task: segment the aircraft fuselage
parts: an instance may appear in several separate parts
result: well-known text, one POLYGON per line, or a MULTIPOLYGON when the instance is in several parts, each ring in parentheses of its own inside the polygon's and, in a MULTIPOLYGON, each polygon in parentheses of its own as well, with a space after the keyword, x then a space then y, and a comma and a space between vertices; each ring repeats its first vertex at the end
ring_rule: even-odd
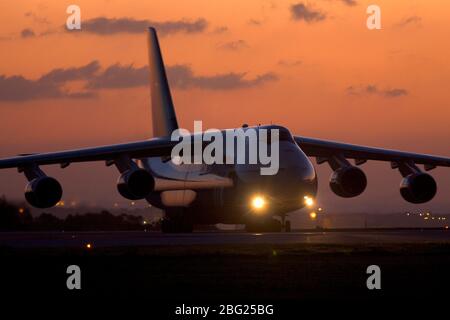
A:
POLYGON ((165 210, 182 207, 185 213, 190 215, 196 223, 243 223, 251 216, 267 217, 282 214, 305 207, 304 198, 306 196, 314 198, 317 192, 317 177, 315 169, 310 160, 295 142, 288 129, 278 126, 265 126, 264 128, 276 128, 280 130, 279 153, 279 168, 276 175, 261 175, 259 164, 175 164, 168 159, 152 158, 141 160, 141 165, 155 175, 156 181, 156 191, 147 198, 148 202, 155 206, 165 210), (252 208, 252 199, 256 196, 264 197, 265 207, 257 211, 252 208))

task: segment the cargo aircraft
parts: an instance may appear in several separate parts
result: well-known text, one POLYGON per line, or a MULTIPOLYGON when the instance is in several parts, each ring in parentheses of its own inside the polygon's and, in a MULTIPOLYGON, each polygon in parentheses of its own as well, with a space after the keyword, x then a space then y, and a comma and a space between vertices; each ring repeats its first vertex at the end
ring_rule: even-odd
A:
MULTIPOLYGON (((213 224, 220 223, 245 224, 248 231, 278 231, 290 229, 290 223, 285 218, 287 213, 313 204, 317 191, 317 175, 310 158, 315 158, 318 165, 328 163, 332 170, 329 185, 337 196, 348 198, 359 196, 365 189, 367 184, 366 176, 359 166, 369 160, 388 162, 392 168, 398 170, 402 178, 400 185, 400 194, 406 201, 417 204, 428 202, 436 195, 437 187, 434 178, 426 172, 439 166, 450 167, 450 158, 363 146, 293 135, 289 129, 280 125, 242 126, 242 130, 276 129, 279 134, 279 169, 275 175, 261 175, 257 165, 239 164, 178 164, 171 160, 171 151, 178 142, 171 139, 172 131, 179 129, 155 28, 148 28, 148 34, 150 79, 153 138, 141 141, 48 153, 26 154, 0 160, 0 168, 17 168, 19 173, 23 173, 28 181, 25 191, 25 198, 33 207, 44 208, 55 206, 62 198, 63 189, 56 179, 45 174, 41 166, 58 164, 63 168, 78 162, 104 161, 107 166, 115 166, 120 174, 117 184, 118 191, 123 197, 133 200, 145 199, 153 206, 164 209, 164 217, 161 223, 161 231, 170 233, 191 232, 194 224, 213 224)), ((271 143, 269 136, 266 143, 271 143)))

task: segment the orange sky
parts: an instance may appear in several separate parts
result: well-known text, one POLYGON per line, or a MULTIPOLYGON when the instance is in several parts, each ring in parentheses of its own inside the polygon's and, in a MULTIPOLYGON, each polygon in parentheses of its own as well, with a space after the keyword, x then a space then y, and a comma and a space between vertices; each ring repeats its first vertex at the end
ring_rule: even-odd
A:
MULTIPOLYGON (((100 35, 83 31, 83 21, 99 17, 116 18, 126 17, 137 20, 170 21, 205 19, 208 24, 205 30, 195 33, 181 32, 160 37, 166 65, 188 65, 196 76, 213 76, 230 73, 246 73, 245 80, 251 80, 261 74, 274 73, 278 78, 252 87, 212 90, 202 88, 172 89, 180 125, 191 130, 193 120, 203 120, 206 126, 219 128, 270 122, 288 126, 295 134, 449 156, 450 126, 450 81, 449 4, 442 1, 397 0, 357 1, 353 7, 343 0, 289 1, 226 0, 204 1, 80 0, 74 1, 8 0, 0 2, 0 77, 18 75, 34 80, 56 68, 81 67, 97 59, 103 69, 116 63, 133 65, 137 68, 147 65, 145 33, 100 35), (67 19, 66 6, 74 3, 80 6, 82 17, 82 32, 68 32, 61 29, 67 19), (325 15, 323 20, 311 22, 293 19, 291 6, 303 2, 312 10, 325 15), (377 3, 382 9, 382 31, 366 29, 367 5, 377 3), (393 89, 405 90, 406 95, 387 97, 385 93, 393 89), (35 37, 21 38, 21 31, 27 28, 33 30, 35 37), (376 93, 367 93, 366 86, 376 86, 376 93), (226 49, 230 43, 241 43, 235 49, 226 49), (226 26, 226 32, 216 32, 226 26)), ((31 99, 27 101, 0 101, 0 157, 23 152, 46 151, 128 141, 148 138, 151 131, 148 87, 140 86, 135 88, 99 90, 97 98, 75 99, 31 99)), ((367 192, 357 199, 347 200, 333 196, 327 186, 330 168, 319 168, 320 200, 329 207, 386 211, 414 208, 424 208, 444 211, 450 209, 450 170, 438 169, 434 171, 440 189, 434 201, 424 206, 411 206, 402 200, 398 191, 400 175, 385 164, 368 163, 364 167, 368 173, 369 185, 367 192)), ((53 167, 49 172, 60 178, 65 188, 65 197, 107 204, 121 200, 115 189, 116 172, 99 164, 73 165, 64 171, 53 167)), ((21 198, 25 179, 12 170, 0 171, 0 194, 21 198)), ((83 83, 73 82, 68 85, 76 89, 83 83)))

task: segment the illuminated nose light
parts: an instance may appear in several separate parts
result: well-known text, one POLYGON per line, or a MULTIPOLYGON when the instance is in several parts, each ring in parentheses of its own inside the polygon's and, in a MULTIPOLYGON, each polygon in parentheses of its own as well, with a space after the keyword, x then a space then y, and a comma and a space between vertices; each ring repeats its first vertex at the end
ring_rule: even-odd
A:
POLYGON ((314 199, 312 197, 308 196, 304 196, 304 202, 307 207, 313 207, 314 205, 314 199))
POLYGON ((310 214, 310 218, 313 220, 315 220, 317 217, 317 213, 315 212, 311 212, 310 214))
POLYGON ((264 197, 259 195, 252 197, 251 204, 252 208, 256 210, 261 210, 265 208, 266 206, 266 201, 264 197))

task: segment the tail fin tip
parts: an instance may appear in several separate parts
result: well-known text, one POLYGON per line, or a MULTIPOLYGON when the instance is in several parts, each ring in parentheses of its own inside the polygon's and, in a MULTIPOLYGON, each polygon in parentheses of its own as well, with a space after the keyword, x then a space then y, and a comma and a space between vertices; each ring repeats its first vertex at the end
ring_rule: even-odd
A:
POLYGON ((149 68, 151 99, 153 134, 155 137, 162 136, 170 136, 174 130, 178 129, 178 125, 167 78, 163 60, 160 48, 156 30, 154 27, 149 27, 148 30, 149 68))

